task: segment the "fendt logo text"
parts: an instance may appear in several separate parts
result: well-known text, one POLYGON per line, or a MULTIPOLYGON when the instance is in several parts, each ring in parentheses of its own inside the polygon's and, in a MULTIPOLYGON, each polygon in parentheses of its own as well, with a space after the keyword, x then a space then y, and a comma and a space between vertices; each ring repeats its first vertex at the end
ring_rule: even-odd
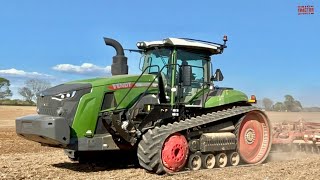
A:
POLYGON ((314 6, 306 5, 308 6, 298 6, 298 15, 307 15, 314 14, 314 6))

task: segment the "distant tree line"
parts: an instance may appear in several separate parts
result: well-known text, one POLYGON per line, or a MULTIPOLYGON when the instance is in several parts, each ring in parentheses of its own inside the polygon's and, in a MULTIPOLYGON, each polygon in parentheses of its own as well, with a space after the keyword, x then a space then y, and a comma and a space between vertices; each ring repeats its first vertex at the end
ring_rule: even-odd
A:
POLYGON ((320 107, 310 107, 304 108, 301 103, 301 102, 297 100, 291 95, 285 95, 284 97, 284 101, 282 102, 278 102, 274 103, 271 99, 267 98, 263 98, 261 102, 258 103, 258 105, 268 111, 273 111, 290 112, 295 112, 306 111, 311 112, 320 111, 320 107))
POLYGON ((39 92, 51 87, 51 85, 48 81, 40 79, 29 79, 25 81, 24 86, 18 89, 18 93, 23 97, 23 101, 18 99, 11 100, 10 98, 14 95, 10 89, 10 81, 7 79, 0 77, 0 105, 35 105, 36 99, 36 94, 39 92))

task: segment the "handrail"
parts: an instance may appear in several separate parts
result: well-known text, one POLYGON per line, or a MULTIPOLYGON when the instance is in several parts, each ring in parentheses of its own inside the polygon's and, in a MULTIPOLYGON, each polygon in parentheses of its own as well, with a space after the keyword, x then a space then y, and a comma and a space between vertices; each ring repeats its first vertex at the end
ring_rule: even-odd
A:
MULTIPOLYGON (((152 81, 143 94, 145 94, 154 82, 155 80, 161 72, 165 66, 159 72, 159 68, 160 69, 158 65, 150 65, 152 66, 147 66, 140 75, 134 83, 132 87, 130 88, 122 99, 113 111, 114 113, 126 97, 131 91, 140 78, 141 78, 145 71, 151 67, 157 67, 158 69, 158 73, 154 79, 152 81)), ((129 136, 129 134, 123 130, 121 126, 117 123, 115 118, 112 118, 112 122, 114 125, 114 126, 116 129, 125 140, 129 142, 133 145, 137 140, 137 139, 131 136, 129 136)), ((129 124, 132 124, 131 119, 127 119, 129 120, 129 124)), ((138 100, 139 101, 140 101, 142 96, 140 96, 138 100)))
MULTIPOLYGON (((139 102, 141 99, 146 93, 154 82, 156 78, 157 79, 158 78, 162 71, 165 67, 169 66, 170 65, 165 65, 161 68, 160 72, 159 70, 158 72, 153 80, 147 88, 143 93, 141 96, 140 94, 140 96, 136 102, 139 102)), ((159 88, 158 89, 159 91, 159 88)))
MULTIPOLYGON (((174 66, 178 65, 179 67, 183 66, 178 64, 175 63, 175 64, 164 65, 160 70, 160 67, 157 65, 151 65, 146 67, 139 76, 124 96, 121 100, 113 110, 115 112, 119 107, 123 101, 128 95, 145 72, 152 67, 156 67, 158 68, 158 72, 149 85, 146 89, 140 96, 136 102, 140 101, 141 99, 147 92, 154 82, 159 76, 165 67, 174 66)), ((189 66, 202 69, 204 75, 204 67, 199 66, 189 65, 189 66)), ((205 88, 203 87, 205 86, 204 84, 205 82, 203 77, 202 84, 202 90, 203 92, 205 88)), ((204 107, 204 97, 202 97, 202 104, 204 107)), ((179 96, 178 102, 181 103, 180 97, 179 96)), ((182 87, 179 84, 180 88, 182 87)))
MULTIPOLYGON (((124 96, 118 104, 117 102, 117 105, 115 109, 112 111, 116 111, 120 105, 127 96, 131 91, 138 81, 142 76, 148 68, 153 67, 157 67, 159 72, 159 68, 160 69, 158 65, 149 65, 151 66, 147 66, 142 72, 132 86, 127 92, 124 96)), ((155 80, 157 76, 156 76, 152 82, 149 86, 146 91, 148 90, 148 89, 154 81, 155 80)))

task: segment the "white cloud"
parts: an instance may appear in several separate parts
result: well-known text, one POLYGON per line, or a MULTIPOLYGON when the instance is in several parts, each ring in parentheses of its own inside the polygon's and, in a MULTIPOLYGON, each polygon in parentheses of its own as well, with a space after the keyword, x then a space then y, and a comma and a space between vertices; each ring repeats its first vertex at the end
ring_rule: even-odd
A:
POLYGON ((14 68, 10 68, 12 69, 8 69, 0 70, 0 76, 9 77, 14 77, 31 78, 52 78, 53 76, 46 74, 44 74, 36 72, 27 72, 23 70, 18 70, 14 68))
POLYGON ((111 66, 102 67, 89 63, 83 63, 82 65, 78 66, 79 65, 65 64, 59 64, 53 67, 53 69, 58 71, 63 72, 74 74, 91 75, 106 75, 111 73, 111 66))

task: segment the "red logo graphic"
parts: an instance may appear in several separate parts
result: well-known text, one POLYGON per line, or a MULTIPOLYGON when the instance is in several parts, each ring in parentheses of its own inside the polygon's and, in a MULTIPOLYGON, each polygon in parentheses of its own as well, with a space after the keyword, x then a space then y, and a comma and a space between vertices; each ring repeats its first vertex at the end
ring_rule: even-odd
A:
POLYGON ((123 89, 134 88, 147 87, 151 86, 149 87, 157 87, 157 84, 153 83, 151 84, 148 82, 139 82, 135 83, 131 82, 125 82, 127 83, 122 83, 112 84, 107 87, 108 89, 113 90, 123 89))
POLYGON ((129 82, 130 83, 123 83, 113 84, 108 87, 111 91, 112 90, 124 89, 133 87, 133 83, 129 82))
POLYGON ((298 15, 305 15, 314 14, 314 6, 306 5, 308 6, 298 6, 298 15))

